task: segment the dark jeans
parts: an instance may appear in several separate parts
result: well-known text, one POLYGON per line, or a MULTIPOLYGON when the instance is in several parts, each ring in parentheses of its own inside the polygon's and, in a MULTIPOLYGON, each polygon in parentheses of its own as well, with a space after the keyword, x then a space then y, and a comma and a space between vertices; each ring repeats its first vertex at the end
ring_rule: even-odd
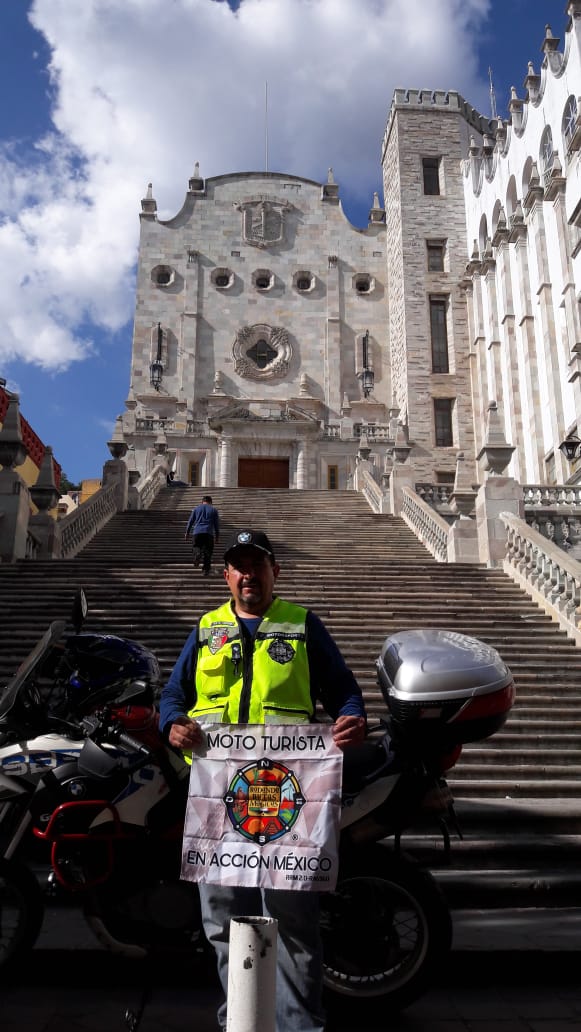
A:
POLYGON ((194 534, 193 540, 194 560, 201 560, 204 572, 209 573, 211 564, 211 560, 214 546, 214 535, 205 533, 194 534))

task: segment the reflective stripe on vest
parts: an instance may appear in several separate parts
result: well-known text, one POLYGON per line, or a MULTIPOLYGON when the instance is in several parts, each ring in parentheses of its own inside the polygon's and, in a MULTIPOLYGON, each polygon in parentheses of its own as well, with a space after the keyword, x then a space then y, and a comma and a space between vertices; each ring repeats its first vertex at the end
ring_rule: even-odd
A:
POLYGON ((187 715, 195 719, 227 723, 275 723, 284 724, 310 722, 314 714, 306 646, 306 608, 275 598, 258 626, 250 656, 243 652, 249 647, 242 636, 230 602, 203 616, 199 626, 195 684, 197 701, 187 715))

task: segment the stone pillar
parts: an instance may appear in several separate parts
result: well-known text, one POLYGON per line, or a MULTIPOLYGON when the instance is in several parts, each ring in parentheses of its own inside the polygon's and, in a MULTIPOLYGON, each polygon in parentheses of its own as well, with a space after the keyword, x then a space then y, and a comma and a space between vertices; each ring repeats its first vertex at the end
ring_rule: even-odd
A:
POLYGON ((62 535, 60 526, 57 520, 50 515, 50 510, 54 509, 60 496, 54 477, 53 452, 52 448, 47 446, 41 465, 36 483, 30 490, 32 500, 38 510, 37 514, 30 517, 29 526, 38 543, 37 558, 50 558, 57 559, 61 557, 61 547, 62 535))
POLYGON ((122 458, 108 460, 104 465, 102 479, 103 487, 109 486, 111 483, 115 484, 116 507, 118 512, 126 511, 128 509, 129 485, 129 478, 127 466, 122 458))
POLYGON ((401 515, 403 504, 403 488, 414 489, 413 472, 411 465, 408 463, 394 463, 390 478, 390 513, 397 516, 401 515))
POLYGON ((299 490, 304 490, 307 486, 307 468, 306 441, 297 441, 297 475, 296 488, 299 490))
POLYGON ((0 474, 0 512, 2 516, 0 520, 0 562, 10 562, 25 558, 30 510, 30 496, 28 487, 20 475, 11 469, 1 469, 0 474))
POLYGON ((458 452, 454 488, 450 496, 451 508, 458 513, 458 518, 450 529, 447 552, 448 562, 460 563, 465 562, 473 563, 479 561, 479 552, 477 528, 475 519, 470 517, 474 509, 476 493, 472 485, 475 478, 474 473, 473 462, 466 462, 464 453, 458 452))
POLYGON ((479 489, 476 499, 476 519, 479 547, 479 559, 489 567, 502 567, 507 551, 507 529, 499 518, 501 512, 509 512, 524 520, 524 504, 521 484, 510 477, 491 475, 479 489))
POLYGON ((231 472, 232 450, 232 440, 230 437, 222 436, 221 441, 219 484, 220 487, 227 487, 231 486, 231 472))
POLYGON ((325 403, 330 410, 338 410, 341 402, 340 380, 341 362, 341 336, 339 259, 337 255, 329 255, 328 260, 327 297, 327 308, 324 381, 325 403))

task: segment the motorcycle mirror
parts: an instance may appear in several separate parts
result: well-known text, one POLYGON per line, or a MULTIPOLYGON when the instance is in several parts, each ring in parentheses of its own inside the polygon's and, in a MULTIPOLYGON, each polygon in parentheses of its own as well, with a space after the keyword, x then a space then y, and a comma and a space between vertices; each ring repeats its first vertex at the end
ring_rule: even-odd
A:
POLYGON ((75 595, 73 603, 72 615, 71 618, 75 633, 79 633, 86 617, 88 612, 88 603, 83 589, 79 588, 75 595))

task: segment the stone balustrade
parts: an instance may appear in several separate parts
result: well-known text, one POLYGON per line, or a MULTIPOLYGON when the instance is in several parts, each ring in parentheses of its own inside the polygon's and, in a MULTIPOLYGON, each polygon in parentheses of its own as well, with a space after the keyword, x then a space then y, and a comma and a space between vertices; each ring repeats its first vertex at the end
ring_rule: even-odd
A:
POLYGON ((166 486, 167 480, 167 471, 165 463, 158 463, 153 468, 148 475, 140 480, 135 484, 130 484, 128 502, 128 509, 133 510, 148 509, 152 503, 154 499, 162 488, 166 486))
POLYGON ((415 491, 409 488, 403 488, 403 503, 401 516, 419 539, 437 560, 444 563, 448 561, 448 543, 450 527, 447 521, 442 517, 415 491))
POLYGON ((175 428, 175 422, 173 419, 157 418, 136 418, 136 431, 146 432, 173 431, 175 428))
POLYGON ((374 423, 368 424, 360 423, 355 423, 353 429, 353 434, 355 438, 360 438, 364 433, 367 437, 368 441, 379 440, 393 440, 391 433, 390 423, 374 423))
POLYGON ((526 511, 536 509, 575 508, 581 510, 581 484, 567 485, 538 485, 532 484, 523 486, 523 495, 526 511))
POLYGON ((113 483, 101 488, 86 501, 58 522, 61 541, 61 558, 74 558, 81 550, 112 517, 117 511, 116 485, 113 483))
POLYGON ((507 551, 503 569, 557 622, 577 644, 581 644, 581 632, 579 628, 579 608, 581 600, 581 563, 571 557, 523 520, 509 513, 501 513, 500 517, 507 530, 507 551))

